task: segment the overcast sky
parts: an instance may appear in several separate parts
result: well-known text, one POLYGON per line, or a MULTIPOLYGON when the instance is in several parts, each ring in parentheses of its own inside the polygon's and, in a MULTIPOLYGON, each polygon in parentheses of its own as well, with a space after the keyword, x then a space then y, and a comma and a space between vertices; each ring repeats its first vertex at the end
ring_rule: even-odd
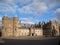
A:
MULTIPOLYGON (((57 20, 58 22, 60 22, 60 0, 0 0, 0 22, 2 17, 5 15, 9 17, 14 17, 14 16, 17 16, 19 18, 19 20, 21 20, 22 23, 30 23, 30 24, 38 23, 38 22, 43 21, 47 22, 48 20, 50 20, 50 19, 53 20, 54 19, 54 20, 57 20)), ((1 22, 0 23, 1 23, 1 22)))

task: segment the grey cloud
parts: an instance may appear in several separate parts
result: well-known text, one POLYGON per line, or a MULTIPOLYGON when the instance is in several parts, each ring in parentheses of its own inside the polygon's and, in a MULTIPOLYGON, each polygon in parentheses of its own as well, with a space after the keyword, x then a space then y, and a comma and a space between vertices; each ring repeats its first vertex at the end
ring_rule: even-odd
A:
MULTIPOLYGON (((6 13, 11 12, 12 13, 16 13, 16 10, 20 12, 21 13, 30 13, 28 14, 34 13, 34 15, 32 16, 37 17, 40 15, 41 15, 51 9, 59 5, 60 5, 60 0, 33 0, 32 3, 24 5, 26 3, 31 2, 31 0, 0 0, 0 12, 5 12, 6 13), (23 5, 23 7, 22 8, 18 7, 20 6, 23 5), (19 5, 18 6, 18 4, 19 4, 19 5)), ((57 10, 55 14, 56 15, 59 15, 60 13, 60 12, 57 14, 57 10)), ((59 18, 60 20, 59 16, 56 16, 58 20, 59 18)))
MULTIPOLYGON (((20 13, 21 11, 26 13, 29 13, 29 12, 32 13, 32 12, 35 12, 36 13, 36 15, 39 15, 40 14, 41 15, 41 13, 46 12, 47 9, 48 9, 48 6, 51 8, 57 5, 60 4, 60 0, 33 0, 33 3, 28 4, 26 6, 24 6, 22 8, 20 8, 20 13), (47 6, 47 5, 49 5, 47 6), (25 7, 27 7, 25 8, 25 7), (41 11, 40 11, 41 10, 41 11)), ((2 7, 4 7, 4 11, 8 11, 9 10, 10 11, 11 10, 11 11, 16 11, 18 9, 19 5, 24 5, 25 3, 30 2, 31 0, 0 0, 0 3, 2 2, 5 6, 2 6, 2 7), (5 4, 7 4, 10 5, 10 6, 8 6, 6 7, 6 5, 5 4), (19 3, 19 5, 16 4, 19 3), (11 6, 12 4, 13 6, 11 6), (6 8, 5 7, 6 7, 6 8), (9 7, 10 7, 10 8, 9 7), (12 8, 11 7, 12 7, 12 8), (10 10, 9 10, 10 9, 10 10)), ((1 9, 3 11, 3 9, 1 9)), ((1 5, 1 4, 0 5, 1 5)), ((1 7, 1 6, 0 6, 1 7)))
POLYGON ((0 12, 5 12, 6 13, 11 12, 12 13, 16 13, 16 11, 19 7, 20 5, 24 5, 24 3, 26 3, 30 1, 31 0, 0 0, 0 12), (18 3, 18 4, 17 5, 17 3, 18 3))
POLYGON ((15 13, 16 9, 15 11, 15 7, 13 7, 6 3, 2 3, 1 1, 0 6, 0 12, 9 13, 7 12, 15 13))
POLYGON ((38 2, 34 2, 29 5, 25 6, 22 8, 18 9, 19 12, 24 13, 34 13, 34 17, 42 14, 43 13, 47 12, 48 8, 48 6, 43 2, 36 1, 38 2))
POLYGON ((54 16, 55 16, 59 24, 60 24, 60 8, 56 9, 56 11, 54 12, 54 16))
POLYGON ((28 21, 23 21, 20 23, 29 24, 36 24, 34 22, 28 21))
POLYGON ((44 2, 48 5, 49 9, 55 8, 55 7, 60 5, 60 0, 39 0, 37 1, 44 2))

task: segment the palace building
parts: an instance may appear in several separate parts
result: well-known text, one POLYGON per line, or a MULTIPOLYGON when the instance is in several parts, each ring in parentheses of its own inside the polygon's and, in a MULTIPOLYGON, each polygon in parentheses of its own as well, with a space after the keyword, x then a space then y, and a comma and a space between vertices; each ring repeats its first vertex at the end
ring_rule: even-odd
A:
POLYGON ((18 17, 9 18, 5 16, 2 18, 2 26, 3 24, 2 29, 2 36, 6 37, 9 36, 19 37, 20 36, 36 36, 34 35, 39 36, 43 36, 43 30, 41 28, 37 28, 35 29, 32 25, 30 28, 22 26, 21 25, 21 24, 18 19, 18 17))
POLYGON ((59 26, 57 22, 55 20, 54 22, 52 21, 46 22, 48 23, 43 22, 38 24, 37 26, 35 25, 31 25, 30 27, 26 27, 21 25, 21 21, 20 23, 18 17, 8 18, 10 17, 4 16, 2 19, 2 36, 5 37, 14 37, 27 36, 58 36, 59 34, 59 26))

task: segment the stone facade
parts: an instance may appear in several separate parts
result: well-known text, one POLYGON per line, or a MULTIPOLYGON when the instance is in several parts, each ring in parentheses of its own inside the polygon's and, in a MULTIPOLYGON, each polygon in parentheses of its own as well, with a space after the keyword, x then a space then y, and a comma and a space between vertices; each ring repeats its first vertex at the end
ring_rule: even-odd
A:
POLYGON ((46 23, 44 22, 40 23, 36 25, 31 25, 31 27, 25 27, 21 25, 21 22, 19 22, 18 17, 9 18, 5 16, 2 18, 2 36, 5 37, 14 37, 27 36, 59 36, 59 26, 57 22, 55 21, 50 21, 46 23))
POLYGON ((43 28, 43 34, 46 36, 59 36, 59 26, 57 22, 55 21, 50 21, 46 23, 44 23, 43 28))
POLYGON ((40 28, 35 28, 34 26, 28 27, 30 28, 21 26, 21 22, 20 24, 19 21, 17 17, 9 18, 5 16, 2 18, 2 26, 3 24, 2 29, 2 36, 5 37, 13 37, 26 36, 43 36, 43 30, 40 28))

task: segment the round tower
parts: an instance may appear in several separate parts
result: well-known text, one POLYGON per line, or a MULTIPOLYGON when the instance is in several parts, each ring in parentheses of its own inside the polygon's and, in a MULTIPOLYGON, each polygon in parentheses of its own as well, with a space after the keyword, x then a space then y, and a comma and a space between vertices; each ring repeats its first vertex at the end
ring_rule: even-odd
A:
POLYGON ((7 32, 8 24, 7 25, 8 21, 8 17, 6 16, 5 15, 2 19, 2 36, 7 36, 7 32))
POLYGON ((14 34, 12 35, 16 36, 16 33, 18 29, 18 17, 14 17, 13 20, 13 32, 14 34))

